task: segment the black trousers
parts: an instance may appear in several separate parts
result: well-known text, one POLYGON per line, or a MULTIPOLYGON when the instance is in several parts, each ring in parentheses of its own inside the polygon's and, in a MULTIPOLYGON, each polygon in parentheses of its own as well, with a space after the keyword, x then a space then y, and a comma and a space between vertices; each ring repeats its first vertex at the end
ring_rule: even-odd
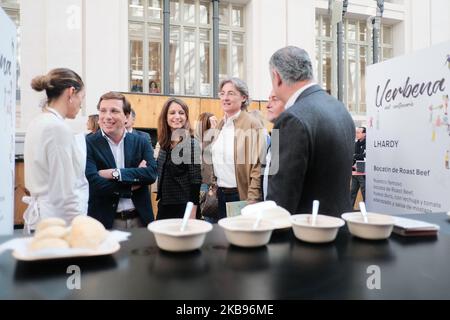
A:
POLYGON ((351 185, 351 200, 352 208, 354 207, 356 198, 357 198, 357 194, 360 187, 361 189, 362 196, 363 198, 364 203, 365 201, 365 175, 354 175, 352 176, 351 185))

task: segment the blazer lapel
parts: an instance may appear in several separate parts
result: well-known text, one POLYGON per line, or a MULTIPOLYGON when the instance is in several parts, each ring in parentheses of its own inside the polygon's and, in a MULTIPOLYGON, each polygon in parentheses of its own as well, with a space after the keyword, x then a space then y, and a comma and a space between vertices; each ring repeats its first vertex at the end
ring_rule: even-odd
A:
POLYGON ((105 137, 104 138, 100 130, 96 133, 98 134, 97 142, 99 151, 103 156, 107 165, 107 167, 112 168, 116 168, 117 166, 115 160, 108 142, 105 137))
POLYGON ((124 158, 125 168, 129 168, 132 167, 131 162, 133 152, 133 148, 134 140, 132 134, 127 133, 124 139, 124 158))

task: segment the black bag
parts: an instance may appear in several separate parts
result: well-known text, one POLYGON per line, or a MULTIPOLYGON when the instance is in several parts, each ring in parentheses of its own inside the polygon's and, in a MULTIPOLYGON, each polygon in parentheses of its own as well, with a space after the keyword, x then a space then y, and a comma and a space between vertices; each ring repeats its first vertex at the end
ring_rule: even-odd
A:
POLYGON ((204 217, 217 219, 219 215, 218 212, 219 210, 218 205, 217 190, 217 186, 216 184, 212 184, 211 186, 210 184, 208 191, 204 192, 205 193, 201 195, 200 200, 200 205, 201 215, 204 217))

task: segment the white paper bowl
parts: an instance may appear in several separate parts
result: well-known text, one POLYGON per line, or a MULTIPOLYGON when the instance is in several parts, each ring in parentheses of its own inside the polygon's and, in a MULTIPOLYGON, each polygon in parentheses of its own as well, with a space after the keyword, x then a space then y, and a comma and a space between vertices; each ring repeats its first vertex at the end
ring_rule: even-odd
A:
POLYGON ((388 215, 367 212, 369 222, 365 223, 362 214, 359 212, 349 212, 341 215, 342 218, 347 222, 348 228, 351 234, 357 237, 365 239, 374 240, 380 240, 389 238, 392 232, 395 222, 394 218, 388 215))
POLYGON ((164 220, 158 220, 153 222, 148 225, 148 229, 155 235, 156 242, 159 248, 167 251, 176 252, 192 251, 200 248, 203 244, 207 233, 211 231, 212 227, 211 223, 205 221, 192 219, 189 220, 184 231, 180 231, 180 227, 182 223, 182 219, 166 219, 164 220))
POLYGON ((279 206, 274 207, 266 208, 259 211, 247 212, 242 209, 242 216, 256 218, 262 212, 262 219, 270 221, 275 224, 275 229, 280 230, 289 230, 292 226, 291 219, 291 214, 285 209, 279 206))
POLYGON ((307 242, 314 243, 325 243, 329 242, 334 241, 337 235, 338 229, 345 224, 344 220, 334 217, 323 215, 318 215, 316 223, 313 227, 312 224, 312 214, 299 214, 291 216, 291 220, 293 228, 294 234, 297 239, 307 242))
POLYGON ((269 241, 272 233, 276 226, 273 222, 265 220, 261 220, 257 228, 253 229, 256 218, 246 217, 239 216, 239 217, 224 218, 218 221, 219 226, 223 227, 228 242, 236 246, 243 247, 257 247, 266 245, 269 241))

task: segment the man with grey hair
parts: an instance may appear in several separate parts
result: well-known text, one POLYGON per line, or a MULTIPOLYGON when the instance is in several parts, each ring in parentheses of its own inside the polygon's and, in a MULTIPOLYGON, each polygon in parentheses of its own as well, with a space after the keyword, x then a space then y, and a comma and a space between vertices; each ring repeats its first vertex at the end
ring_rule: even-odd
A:
POLYGON ((286 103, 284 112, 280 114, 274 125, 274 130, 278 130, 279 136, 278 141, 272 141, 272 146, 278 142, 278 157, 273 157, 271 167, 274 160, 279 160, 277 173, 269 176, 267 200, 273 200, 292 214, 311 212, 313 200, 320 200, 319 212, 330 215, 339 215, 344 212, 351 210, 350 199, 350 182, 355 133, 354 128, 354 123, 346 107, 339 101, 327 93, 313 81, 312 64, 306 51, 297 47, 289 46, 279 50, 273 54, 270 60, 270 69, 272 80, 273 91, 278 98, 286 103))

